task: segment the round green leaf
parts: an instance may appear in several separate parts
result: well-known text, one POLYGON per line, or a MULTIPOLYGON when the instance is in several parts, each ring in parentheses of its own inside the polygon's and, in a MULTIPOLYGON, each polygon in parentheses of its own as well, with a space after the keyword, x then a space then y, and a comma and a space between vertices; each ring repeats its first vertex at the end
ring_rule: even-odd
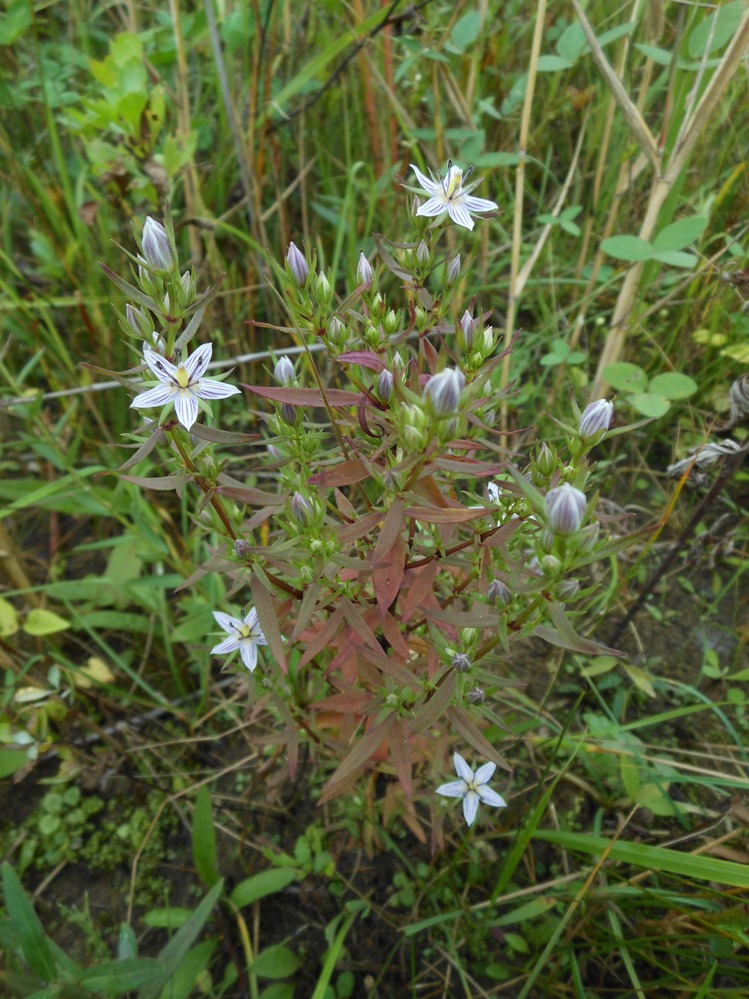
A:
POLYGON ((654 393, 646 392, 631 395, 629 401, 636 410, 643 415, 649 418, 657 418, 663 416, 670 408, 670 402, 662 396, 654 393))
POLYGON ((643 391, 647 385, 647 377, 644 371, 637 365, 626 362, 619 362, 605 367, 602 374, 612 387, 618 391, 627 392, 643 391))
POLYGON ((673 372, 659 374, 650 381, 649 390, 662 396, 669 400, 676 400, 688 398, 696 392, 698 387, 696 382, 689 376, 673 372))
POLYGON ((299 957, 290 948, 280 944, 270 946, 262 951, 250 969, 255 976, 263 978, 276 979, 289 977, 294 974, 301 962, 299 957))
POLYGON ((42 609, 34 609, 29 614, 23 626, 23 630, 28 634, 34 636, 43 636, 64 630, 70 628, 70 622, 53 612, 42 609))
POLYGON ((0 597, 0 637, 6 637, 14 634, 18 629, 18 620, 17 613, 13 605, 8 601, 0 597))

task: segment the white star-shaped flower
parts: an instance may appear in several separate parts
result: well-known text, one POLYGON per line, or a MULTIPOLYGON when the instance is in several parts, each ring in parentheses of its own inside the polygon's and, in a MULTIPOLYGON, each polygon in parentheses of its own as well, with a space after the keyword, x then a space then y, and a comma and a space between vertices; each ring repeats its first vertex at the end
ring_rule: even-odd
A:
POLYGON ((461 169, 448 160, 448 171, 443 179, 429 179, 412 163, 411 168, 415 173, 419 184, 430 196, 429 200, 417 209, 417 216, 436 217, 446 212, 455 224, 471 230, 475 227, 472 215, 477 215, 498 210, 498 205, 492 201, 471 196, 470 192, 480 183, 480 179, 464 187, 464 181, 472 171, 471 167, 464 175, 461 169))
POLYGON ((197 419, 199 410, 198 400, 221 399, 240 392, 238 388, 216 380, 202 378, 212 355, 212 343, 200 345, 183 363, 176 365, 149 348, 144 348, 145 363, 161 384, 137 395, 131 404, 131 408, 142 409, 158 407, 173 403, 177 419, 189 431, 197 419))
POLYGON ((221 612, 214 612, 213 616, 219 625, 229 636, 211 649, 211 654, 220 655, 228 655, 239 649, 241 658, 244 664, 252 673, 256 669, 258 656, 257 646, 261 645, 266 646, 268 643, 260 627, 256 609, 252 607, 243 620, 231 616, 221 612))
POLYGON ((459 797, 463 799, 463 813, 469 828, 473 823, 477 815, 479 802, 496 807, 506 807, 506 802, 502 797, 486 785, 493 775, 497 765, 490 762, 483 765, 474 773, 460 754, 455 752, 453 757, 455 768, 460 780, 447 783, 438 787, 436 793, 449 797, 459 797))

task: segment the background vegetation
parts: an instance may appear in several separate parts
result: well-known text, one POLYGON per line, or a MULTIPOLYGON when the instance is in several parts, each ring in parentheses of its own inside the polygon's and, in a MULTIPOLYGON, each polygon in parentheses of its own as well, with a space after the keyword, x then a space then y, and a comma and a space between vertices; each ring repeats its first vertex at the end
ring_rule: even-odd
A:
MULTIPOLYGON (((745 439, 729 409, 729 389, 747 370, 746 6, 641 2, 625 5, 475 0, 421 2, 232 0, 219 4, 42 4, 13 0, 0 20, 1 376, 0 663, 4 672, 0 741, 4 905, 2 981, 9 995, 296 996, 740 996, 747 990, 747 848, 746 477, 737 459, 699 488, 692 473, 668 479, 667 466, 708 440, 745 439), (485 176, 477 194, 498 201, 502 214, 468 234, 447 231, 448 249, 471 259, 454 294, 457 314, 477 301, 512 348, 501 377, 513 387, 497 415, 516 449, 564 437, 553 418, 569 422, 571 389, 579 402, 615 393, 618 425, 637 425, 595 453, 603 507, 630 543, 607 567, 605 613, 586 620, 586 633, 627 653, 621 661, 528 642, 494 704, 496 738, 513 771, 506 808, 467 831, 456 810, 439 813, 446 845, 435 852, 430 809, 444 770, 426 771, 409 806, 394 798, 391 776, 374 764, 347 794, 317 806, 334 764, 316 759, 310 733, 299 733, 299 766, 290 778, 282 703, 250 701, 245 671, 223 672, 208 656, 213 610, 223 606, 226 584, 220 571, 186 581, 218 549, 194 494, 146 490, 117 473, 133 426, 132 397, 112 375, 139 364, 117 321, 126 301, 99 264, 123 274, 146 216, 174 215, 177 244, 202 289, 222 281, 202 325, 237 383, 269 383, 270 351, 289 347, 288 312, 272 278, 292 239, 315 258, 341 296, 354 282, 360 250, 375 262, 373 232, 397 239, 406 218, 409 163, 442 172, 449 157, 485 176)), ((277 488, 248 445, 231 451, 231 474, 271 492, 277 488)), ((221 405, 223 429, 259 435, 262 408, 221 405)))

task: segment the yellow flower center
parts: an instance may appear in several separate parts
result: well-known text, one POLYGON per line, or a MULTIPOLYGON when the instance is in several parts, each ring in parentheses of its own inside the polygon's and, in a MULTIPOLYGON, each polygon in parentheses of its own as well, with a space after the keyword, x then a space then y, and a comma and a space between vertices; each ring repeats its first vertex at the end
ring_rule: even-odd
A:
POLYGON ((239 630, 239 634, 241 639, 249 639, 251 636, 251 629, 247 624, 243 624, 239 630))
POLYGON ((449 179, 446 195, 446 199, 449 200, 459 191, 462 185, 462 169, 453 166, 449 179))
POLYGON ((189 384, 189 374, 184 366, 178 366, 176 374, 176 380, 180 388, 183 389, 187 388, 189 384))

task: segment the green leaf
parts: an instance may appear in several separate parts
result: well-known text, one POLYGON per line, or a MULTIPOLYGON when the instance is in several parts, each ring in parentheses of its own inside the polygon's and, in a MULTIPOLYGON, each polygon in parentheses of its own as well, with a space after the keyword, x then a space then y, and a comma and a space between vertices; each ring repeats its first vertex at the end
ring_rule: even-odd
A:
POLYGON ((693 254, 682 251, 659 251, 653 254, 653 259, 668 265, 689 269, 693 268, 698 263, 698 258, 693 254))
POLYGON ((582 27, 578 21, 575 21, 563 31, 558 40, 555 47, 559 55, 571 65, 573 65, 581 55, 590 49, 582 27))
POLYGON ((656 251, 673 250, 680 250, 698 240, 702 235, 708 223, 708 218, 704 216, 694 216, 682 219, 668 225, 660 231, 653 241, 653 246, 656 251))
POLYGON ((37 608, 30 611, 23 625, 23 631, 32 636, 43 636, 56 633, 70 628, 70 622, 53 612, 46 610, 37 608))
POLYGON ((294 951, 282 944, 270 946, 261 952, 257 959, 250 968, 250 972, 257 977, 275 979, 290 977, 301 964, 301 960, 294 951))
POLYGON ((293 999, 294 993, 294 985, 288 982, 274 982, 264 988, 257 999, 293 999))
POLYGON ((619 362, 606 366, 603 371, 603 375, 612 387, 618 391, 627 392, 640 391, 646 388, 648 381, 646 374, 639 366, 628 362, 619 362))
POLYGON ((689 56, 695 59, 704 55, 706 50, 711 53, 716 51, 728 43, 734 36, 745 11, 745 5, 744 0, 735 0, 721 6, 696 27, 690 36, 688 46, 689 56))
POLYGON ((193 817, 192 830, 192 849, 194 862, 201 881, 209 888, 213 887, 220 879, 217 863, 217 851, 215 830, 212 813, 211 798, 207 785, 202 785, 198 790, 193 817))
POLYGON ((16 773, 30 761, 27 752, 23 750, 6 748, 0 749, 0 779, 4 779, 16 773))
POLYGON ((670 408, 670 402, 662 396, 654 393, 646 392, 642 393, 636 393, 630 396, 629 400, 631 404, 638 412, 647 417, 652 418, 659 418, 666 414, 670 408))
POLYGON ((652 245, 639 237, 628 235, 609 237, 601 242, 601 249, 611 257, 629 262, 637 262, 652 259, 654 251, 652 245))
POLYGON ((540 56, 537 63, 537 72, 557 72, 569 69, 575 66, 573 62, 561 56, 551 54, 540 56))
POLYGON ((138 994, 138 999, 157 999, 162 989, 179 969, 184 959, 211 913, 220 896, 223 886, 223 880, 217 883, 207 894, 186 922, 161 950, 158 956, 165 964, 167 969, 161 977, 142 988, 138 994))
POLYGON ((665 66, 669 66, 672 61, 672 54, 670 51, 651 45, 643 43, 635 43, 634 47, 649 59, 658 65, 665 66))
POLYGON ((7 637, 14 634, 18 629, 18 615, 13 605, 5 599, 0 597, 0 637, 7 637))
POLYGON ((450 41, 458 52, 462 52, 474 43, 479 36, 481 30, 482 16, 479 11, 471 11, 460 18, 455 24, 450 36, 450 41))
POLYGON ((4 901, 19 937, 24 958, 31 970, 44 981, 54 980, 57 974, 57 969, 50 946, 41 923, 14 870, 8 863, 2 863, 2 877, 4 892, 4 901))
POLYGON ((8 5, 4 14, 0 20, 0 45, 7 46, 11 45, 15 42, 28 30, 32 23, 32 4, 27 0, 15 0, 8 5))
POLYGON ((672 401, 688 398, 697 391, 698 385, 691 377, 675 372, 668 372, 656 376, 650 381, 649 391, 660 395, 672 401))
POLYGON ((192 914, 192 910, 185 907, 166 907, 151 910, 143 916, 143 921, 146 926, 154 928, 178 929, 185 924, 192 914))
POLYGON ((675 874, 686 878, 745 889, 749 888, 749 865, 683 853, 666 848, 652 846, 638 842, 632 843, 622 840, 616 841, 587 832, 581 833, 553 830, 536 830, 534 838, 557 845, 563 849, 576 851, 590 855, 600 855, 606 852, 609 859, 617 862, 661 872, 675 874))
MULTIPOLYGON (((211 959, 219 942, 215 936, 196 944, 186 955, 170 981, 161 992, 159 999, 188 999, 196 994, 196 988, 199 976, 204 975, 209 967, 211 959)), ((199 988, 199 993, 205 995, 205 988, 199 988)))
POLYGON ((120 996, 126 991, 144 986, 159 976, 163 975, 165 968, 164 963, 154 958, 130 958, 128 959, 109 961, 84 971, 80 978, 80 984, 92 991, 107 996, 120 996))
POLYGON ((243 881, 235 887, 230 896, 231 902, 238 908, 242 908, 261 898, 281 891, 296 879, 297 873, 294 869, 280 868, 262 872, 243 881))

